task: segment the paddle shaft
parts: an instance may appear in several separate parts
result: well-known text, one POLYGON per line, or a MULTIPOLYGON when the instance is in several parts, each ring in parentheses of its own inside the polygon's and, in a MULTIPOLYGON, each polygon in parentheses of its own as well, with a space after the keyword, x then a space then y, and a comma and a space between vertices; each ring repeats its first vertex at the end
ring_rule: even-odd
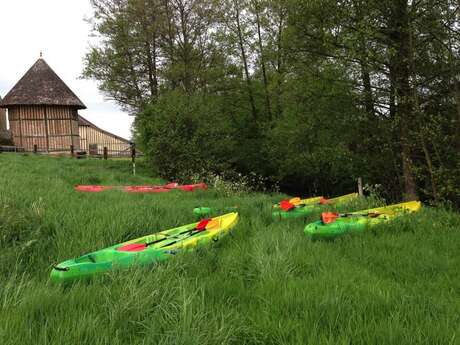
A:
POLYGON ((167 240, 172 238, 176 238, 180 235, 181 235, 185 234, 189 232, 192 232, 197 229, 194 228, 192 229, 186 230, 177 234, 178 235, 166 235, 164 238, 150 242, 145 243, 146 247, 151 245, 154 244, 167 240))
POLYGON ((183 238, 178 239, 175 241, 164 245, 159 248, 163 248, 174 244, 178 242, 191 237, 197 234, 202 232, 204 230, 199 230, 193 231, 194 230, 190 231, 190 235, 183 238))
POLYGON ((354 217, 352 216, 359 217, 377 216, 384 214, 386 213, 374 212, 368 212, 370 213, 358 214, 354 213, 350 213, 338 214, 338 217, 354 217))

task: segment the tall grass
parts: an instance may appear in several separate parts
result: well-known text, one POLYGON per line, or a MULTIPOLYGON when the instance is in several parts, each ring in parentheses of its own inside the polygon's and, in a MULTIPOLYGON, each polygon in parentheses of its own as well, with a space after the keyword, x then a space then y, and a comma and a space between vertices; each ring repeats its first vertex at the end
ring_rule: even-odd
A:
MULTIPOLYGON (((93 194, 75 192, 72 187, 78 183, 119 184, 141 184, 162 182, 149 176, 146 168, 135 176, 131 175, 128 161, 102 161, 1 154, 0 160, 0 344, 342 344, 460 344, 460 216, 445 209, 426 208, 418 214, 366 232, 344 237, 333 242, 309 241, 302 232, 305 223, 318 218, 316 213, 306 220, 275 221, 270 218, 270 205, 283 196, 242 193, 232 197, 215 190, 193 193, 131 194, 114 191, 93 194), (213 246, 178 256, 173 260, 149 267, 109 273, 90 281, 61 286, 48 282, 50 267, 54 263, 125 240, 194 221, 192 209, 198 205, 220 207, 238 205, 241 211, 241 221, 233 233, 213 246)), ((356 210, 378 205, 379 200, 361 201, 342 207, 347 210, 356 210)))

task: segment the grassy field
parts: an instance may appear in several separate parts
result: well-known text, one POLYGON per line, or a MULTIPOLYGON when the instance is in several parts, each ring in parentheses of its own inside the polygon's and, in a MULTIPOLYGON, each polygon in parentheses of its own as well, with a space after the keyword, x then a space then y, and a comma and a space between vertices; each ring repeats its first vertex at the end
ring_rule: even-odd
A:
MULTIPOLYGON (((131 176, 129 161, 76 160, 28 155, 0 154, 0 344, 253 344, 460 344, 460 216, 445 209, 426 208, 418 214, 362 234, 347 236, 333 242, 311 241, 302 234, 305 223, 317 219, 317 214, 306 220, 272 221, 269 208, 282 195, 246 194, 227 196, 219 190, 191 193, 178 192, 134 195, 117 191, 92 194, 74 192, 73 184, 139 184, 162 182, 149 176, 146 169, 141 167, 136 177, 131 176), (213 246, 178 256, 173 260, 150 267, 111 273, 88 282, 80 282, 67 286, 54 285, 48 281, 51 266, 58 262, 129 239, 194 221, 192 208, 199 205, 217 207, 239 205, 242 219, 232 234, 213 246)), ((378 200, 362 200, 346 206, 347 211, 378 205, 378 200)))

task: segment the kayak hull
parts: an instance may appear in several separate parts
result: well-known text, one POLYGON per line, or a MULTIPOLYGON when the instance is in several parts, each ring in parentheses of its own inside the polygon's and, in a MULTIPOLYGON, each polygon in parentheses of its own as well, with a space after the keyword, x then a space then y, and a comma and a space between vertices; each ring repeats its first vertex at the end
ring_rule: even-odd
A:
POLYGON ((192 192, 196 190, 205 190, 209 187, 204 183, 201 183, 184 185, 180 185, 177 183, 170 183, 163 185, 150 185, 128 186, 113 186, 91 185, 78 185, 74 186, 74 190, 82 192, 90 192, 94 193, 101 192, 109 190, 121 190, 125 192, 132 193, 161 193, 168 192, 172 190, 179 190, 188 192, 192 192))
POLYGON ((300 218, 304 218, 308 216, 313 212, 318 209, 318 205, 306 205, 304 206, 299 206, 289 211, 286 211, 279 209, 272 212, 272 217, 276 219, 287 219, 300 218))
POLYGON ((383 207, 360 211, 350 213, 350 216, 346 217, 341 217, 334 221, 333 223, 325 224, 321 221, 317 221, 309 224, 305 227, 304 231, 306 235, 313 239, 332 239, 348 233, 359 232, 364 231, 370 227, 380 224, 385 223, 405 214, 419 211, 421 207, 421 203, 417 201, 412 201, 383 207), (369 213, 380 213, 382 214, 376 217, 362 216, 353 216, 351 215, 367 214, 369 213))
MULTIPOLYGON (((308 205, 318 204, 320 201, 322 197, 323 196, 316 196, 318 197, 305 198, 307 199, 293 198, 289 200, 289 201, 297 199, 297 200, 299 200, 294 203, 299 206, 308 205)), ((272 206, 273 209, 276 210, 280 209, 280 203, 277 203, 272 206)))
POLYGON ((358 197, 358 193, 350 193, 342 196, 330 199, 325 199, 322 197, 317 197, 303 200, 307 201, 306 203, 302 203, 298 205, 290 210, 286 211, 279 208, 275 208, 272 213, 272 217, 276 219, 304 218, 310 215, 314 212, 319 210, 326 205, 337 205, 343 203, 348 202, 358 197), (322 200, 327 200, 322 204, 322 200))
POLYGON ((228 233, 237 223, 239 218, 237 213, 231 213, 210 219, 206 228, 202 230, 195 229, 199 223, 194 223, 156 233, 118 244, 93 252, 84 255, 80 257, 64 261, 53 267, 50 276, 52 281, 60 283, 77 279, 88 278, 106 272, 117 269, 122 269, 134 266, 144 266, 169 259, 173 256, 182 251, 191 250, 199 246, 205 245, 217 240, 228 233))

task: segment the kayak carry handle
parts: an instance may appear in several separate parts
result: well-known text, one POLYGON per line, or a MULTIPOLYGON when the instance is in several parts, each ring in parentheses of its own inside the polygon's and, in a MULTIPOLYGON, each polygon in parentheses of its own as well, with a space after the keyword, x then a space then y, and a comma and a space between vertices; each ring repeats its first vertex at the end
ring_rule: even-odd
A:
POLYGON ((62 268, 55 265, 53 265, 53 269, 57 270, 58 271, 63 271, 65 272, 70 270, 70 268, 66 267, 67 268, 62 268))

